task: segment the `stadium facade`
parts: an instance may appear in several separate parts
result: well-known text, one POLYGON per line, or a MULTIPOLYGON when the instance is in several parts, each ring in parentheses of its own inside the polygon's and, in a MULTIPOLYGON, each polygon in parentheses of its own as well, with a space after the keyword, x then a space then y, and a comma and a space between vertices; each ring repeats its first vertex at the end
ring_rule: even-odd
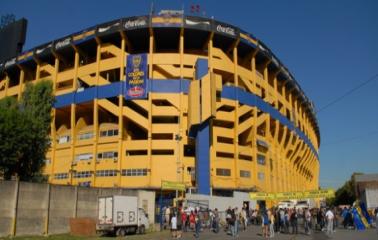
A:
POLYGON ((199 193, 207 194, 232 190, 273 192, 318 189, 320 134, 313 106, 289 71, 269 49, 266 45, 249 33, 229 24, 206 18, 183 15, 179 12, 167 11, 161 15, 129 17, 98 25, 37 47, 14 58, 0 64, 0 98, 7 96, 19 98, 27 82, 37 82, 43 79, 52 79, 56 98, 51 126, 51 147, 47 154, 44 173, 49 176, 49 182, 59 184, 150 189, 160 189, 162 181, 184 182, 187 188, 196 188, 199 193))

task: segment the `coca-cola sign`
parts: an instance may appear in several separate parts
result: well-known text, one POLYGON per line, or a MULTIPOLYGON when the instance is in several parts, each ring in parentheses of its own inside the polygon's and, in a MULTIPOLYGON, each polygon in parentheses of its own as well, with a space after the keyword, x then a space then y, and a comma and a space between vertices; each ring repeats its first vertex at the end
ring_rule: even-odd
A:
POLYGON ((128 30, 128 29, 132 29, 146 27, 148 26, 148 21, 147 17, 140 17, 136 18, 133 18, 125 19, 123 24, 124 28, 128 30))
POLYGON ((219 32, 227 34, 232 36, 236 36, 235 29, 231 27, 225 26, 223 26, 219 24, 216 26, 216 30, 219 32))
POLYGON ((69 37, 67 38, 62 40, 55 43, 55 49, 59 49, 67 46, 71 43, 71 38, 69 37))

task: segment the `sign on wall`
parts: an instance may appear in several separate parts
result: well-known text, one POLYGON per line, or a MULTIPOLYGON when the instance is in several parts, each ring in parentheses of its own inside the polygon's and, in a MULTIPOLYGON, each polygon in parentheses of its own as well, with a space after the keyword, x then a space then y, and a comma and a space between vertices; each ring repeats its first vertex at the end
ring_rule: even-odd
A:
POLYGON ((168 181, 162 181, 161 185, 161 189, 164 190, 174 190, 185 191, 185 184, 183 183, 168 181))
POLYGON ((285 200, 304 199, 323 198, 327 198, 334 197, 335 193, 333 189, 327 189, 323 190, 314 190, 298 192, 286 192, 274 193, 252 192, 250 194, 250 198, 256 200, 285 200))
POLYGON ((147 84, 148 69, 147 58, 147 54, 137 54, 133 55, 127 55, 126 78, 126 85, 124 94, 126 99, 136 99, 147 98, 147 91, 148 93, 147 84))

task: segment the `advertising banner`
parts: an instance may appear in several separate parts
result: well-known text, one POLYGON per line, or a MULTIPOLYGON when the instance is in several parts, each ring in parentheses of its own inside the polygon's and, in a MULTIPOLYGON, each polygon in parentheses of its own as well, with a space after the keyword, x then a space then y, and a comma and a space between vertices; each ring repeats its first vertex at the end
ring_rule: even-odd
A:
POLYGON ((52 43, 47 43, 49 44, 46 44, 39 46, 34 49, 34 54, 35 54, 40 57, 47 56, 51 54, 51 50, 53 45, 52 43))
POLYGON ((177 182, 166 181, 162 181, 162 182, 161 186, 162 190, 174 190, 185 191, 185 184, 177 182))
POLYGON ((314 190, 310 191, 294 192, 290 192, 270 193, 256 192, 252 192, 249 194, 251 199, 258 200, 287 200, 304 199, 325 198, 327 198, 334 197, 335 193, 333 189, 328 189, 324 190, 314 190))
POLYGON ((73 35, 72 40, 75 44, 78 44, 83 42, 94 37, 95 35, 96 29, 94 28, 90 28, 92 29, 87 29, 73 35))
POLYGON ((122 22, 123 28, 126 30, 131 30, 143 28, 148 28, 150 23, 150 19, 149 16, 140 16, 136 17, 131 17, 123 19, 122 22))
POLYGON ((101 36, 116 32, 120 30, 121 29, 122 21, 120 20, 115 20, 117 21, 113 21, 102 24, 97 26, 96 33, 97 36, 101 36))
POLYGON ((239 36, 239 29, 231 25, 221 22, 217 21, 213 21, 213 27, 212 27, 214 32, 223 35, 230 37, 231 37, 235 38, 239 36))
POLYGON ((184 22, 185 28, 198 29, 200 30, 211 31, 211 21, 212 20, 203 18, 191 16, 186 16, 184 20, 184 22))
POLYGON ((126 99, 138 99, 147 98, 147 79, 148 73, 147 54, 136 54, 134 55, 128 55, 127 58, 125 90, 124 94, 126 99))
POLYGON ((66 48, 70 46, 72 41, 72 38, 73 37, 70 36, 54 41, 54 46, 53 46, 55 50, 60 50, 66 48))
POLYGON ((183 24, 183 12, 181 11, 163 10, 158 14, 160 15, 153 16, 151 20, 153 28, 154 27, 181 27, 183 24))

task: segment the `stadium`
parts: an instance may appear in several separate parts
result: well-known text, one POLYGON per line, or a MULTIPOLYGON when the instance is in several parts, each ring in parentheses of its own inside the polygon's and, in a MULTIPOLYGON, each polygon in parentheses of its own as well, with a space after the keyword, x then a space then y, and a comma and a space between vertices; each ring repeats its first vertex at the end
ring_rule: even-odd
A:
POLYGON ((44 79, 52 80, 56 98, 51 126, 51 147, 46 156, 44 172, 51 183, 55 184, 159 190, 163 181, 184 183, 185 187, 201 194, 226 194, 235 190, 242 191, 280 192, 318 189, 320 134, 313 103, 306 96, 290 72, 261 40, 235 26, 209 18, 183 15, 182 11, 163 11, 157 15, 129 17, 101 24, 36 47, 0 64, 0 98, 7 96, 19 98, 27 82, 37 82, 44 79))

